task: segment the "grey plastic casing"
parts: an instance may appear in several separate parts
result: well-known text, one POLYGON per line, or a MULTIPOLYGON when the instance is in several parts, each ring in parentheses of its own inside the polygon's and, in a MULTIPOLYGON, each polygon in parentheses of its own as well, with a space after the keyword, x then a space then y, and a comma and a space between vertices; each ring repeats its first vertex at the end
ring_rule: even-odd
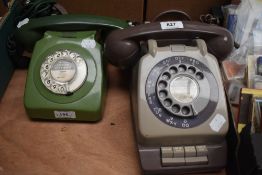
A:
POLYGON ((133 72, 132 93, 132 104, 137 141, 142 169, 146 174, 171 173, 179 173, 202 172, 222 169, 226 165, 227 153, 227 148, 225 139, 229 126, 227 108, 224 89, 217 59, 212 55, 207 52, 207 48, 204 40, 196 39, 197 46, 195 47, 182 45, 172 45, 164 47, 158 47, 156 40, 148 40, 148 53, 142 57, 135 67, 133 72), (206 65, 212 72, 216 79, 218 87, 217 87, 219 96, 215 111, 212 114, 206 121, 199 125, 191 128, 178 128, 170 126, 162 122, 153 114, 148 105, 145 94, 146 82, 148 76, 153 67, 162 60, 173 56, 187 56, 198 60, 206 65), (160 147, 165 146, 186 146, 188 145, 206 145, 208 150, 208 165, 203 165, 181 166, 175 167, 165 167, 161 166, 160 147), (218 132, 212 130, 210 124, 218 114, 225 118, 225 122, 221 127, 218 132))

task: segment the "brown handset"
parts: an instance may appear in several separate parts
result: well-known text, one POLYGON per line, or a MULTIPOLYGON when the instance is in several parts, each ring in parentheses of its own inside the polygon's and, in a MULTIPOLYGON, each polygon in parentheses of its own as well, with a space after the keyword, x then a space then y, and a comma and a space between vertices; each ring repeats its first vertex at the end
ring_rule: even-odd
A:
POLYGON ((105 56, 115 65, 121 67, 127 67, 135 65, 133 69, 132 92, 132 106, 136 137, 142 168, 145 173, 150 174, 159 174, 182 173, 210 171, 222 169, 226 165, 227 153, 227 146, 225 137, 228 131, 229 124, 226 100, 219 68, 218 60, 223 60, 231 51, 233 47, 233 42, 232 35, 225 29, 217 26, 188 21, 167 21, 140 25, 121 30, 113 31, 108 37, 105 44, 105 56))
POLYGON ((141 41, 146 41, 150 39, 157 40, 160 44, 164 42, 172 44, 185 44, 192 40, 199 39, 203 39, 206 43, 209 52, 219 59, 225 59, 228 54, 230 53, 233 48, 233 41, 232 36, 230 32, 224 28, 213 25, 204 24, 204 23, 190 21, 176 22, 171 21, 169 22, 159 22, 140 25, 133 27, 128 28, 124 30, 120 30, 113 32, 107 39, 105 52, 112 64, 119 66, 124 67, 128 66, 138 60, 141 56, 141 49, 140 45, 141 41), (178 26, 182 23, 183 26, 178 26))

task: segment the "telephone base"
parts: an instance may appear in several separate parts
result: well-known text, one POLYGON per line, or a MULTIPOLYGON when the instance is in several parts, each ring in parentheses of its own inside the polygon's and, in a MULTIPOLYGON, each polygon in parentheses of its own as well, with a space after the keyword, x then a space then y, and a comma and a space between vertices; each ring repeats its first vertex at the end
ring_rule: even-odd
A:
MULTIPOLYGON (((195 156, 189 155, 183 155, 178 158, 174 158, 174 156, 171 158, 162 158, 167 156, 161 153, 161 146, 155 147, 144 147, 138 144, 139 153, 141 164, 142 169, 145 174, 177 174, 192 173, 213 172, 222 170, 226 166, 227 156, 227 150, 226 141, 221 144, 215 145, 206 145, 207 150, 206 155, 195 156), (163 162, 163 159, 168 160, 163 162)), ((184 147, 193 147, 191 146, 181 146, 184 147)), ((177 147, 173 146, 172 148, 177 147)))
POLYGON ((102 59, 102 49, 99 43, 95 42, 95 31, 67 32, 54 32, 48 31, 43 38, 36 43, 28 72, 24 98, 24 105, 27 113, 30 118, 35 119, 66 121, 81 121, 92 122, 99 121, 102 117, 105 98, 106 86, 106 82, 104 70, 104 63, 102 59), (80 45, 84 40, 94 41, 95 43, 94 48, 85 48, 80 45), (63 35, 75 37, 70 40, 63 35), (71 89, 69 91, 65 89, 71 89))

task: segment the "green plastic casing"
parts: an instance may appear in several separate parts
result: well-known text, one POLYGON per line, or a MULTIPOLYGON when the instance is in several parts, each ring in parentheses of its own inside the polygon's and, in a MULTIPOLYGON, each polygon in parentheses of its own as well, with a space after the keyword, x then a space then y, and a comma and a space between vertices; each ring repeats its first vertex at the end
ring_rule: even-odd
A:
POLYGON ((106 37, 112 30, 125 28, 129 26, 128 22, 113 18, 100 16, 86 15, 59 15, 55 16, 52 16, 30 19, 29 22, 23 25, 16 31, 15 36, 17 42, 23 46, 27 50, 33 52, 29 67, 24 98, 24 103, 26 111, 29 117, 33 119, 61 120, 78 121, 97 121, 102 118, 103 106, 105 95, 105 77, 103 56, 103 47, 99 43, 103 44, 106 37), (41 65, 45 60, 47 56, 55 53, 57 51, 66 49, 77 53, 85 60, 87 67, 87 76, 83 85, 77 90, 71 94, 67 95, 56 94, 48 90, 41 81, 40 74, 40 69, 41 65), (82 39, 94 40, 96 44, 94 48, 93 47, 89 48, 81 45, 82 39))
POLYGON ((28 72, 24 97, 24 103, 26 111, 29 117, 33 119, 46 119, 84 121, 97 121, 101 119, 102 115, 104 98, 105 96, 105 82, 103 65, 102 60, 102 49, 99 43, 96 43, 95 48, 83 48, 80 42, 84 39, 94 39, 96 33, 95 31, 71 32, 55 32, 47 31, 42 39, 37 42, 34 48, 28 72), (85 60, 87 67, 87 77, 85 83, 76 91, 72 94, 68 95, 59 95, 51 92, 45 87, 40 78, 40 68, 42 63, 48 55, 53 53, 58 50, 64 50, 67 49, 78 53, 85 60), (73 112, 76 116, 72 118, 66 116, 58 119, 55 115, 55 111, 62 113, 73 112))

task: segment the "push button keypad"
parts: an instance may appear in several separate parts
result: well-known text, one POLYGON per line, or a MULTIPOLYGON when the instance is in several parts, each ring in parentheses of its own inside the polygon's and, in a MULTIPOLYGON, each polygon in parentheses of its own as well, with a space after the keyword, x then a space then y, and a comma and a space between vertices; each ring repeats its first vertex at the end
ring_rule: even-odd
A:
POLYGON ((161 147, 161 156, 162 166, 184 166, 197 165, 201 165, 208 164, 208 156, 207 158, 208 152, 207 147, 204 145, 198 145, 196 146, 187 146, 167 147, 161 147))

